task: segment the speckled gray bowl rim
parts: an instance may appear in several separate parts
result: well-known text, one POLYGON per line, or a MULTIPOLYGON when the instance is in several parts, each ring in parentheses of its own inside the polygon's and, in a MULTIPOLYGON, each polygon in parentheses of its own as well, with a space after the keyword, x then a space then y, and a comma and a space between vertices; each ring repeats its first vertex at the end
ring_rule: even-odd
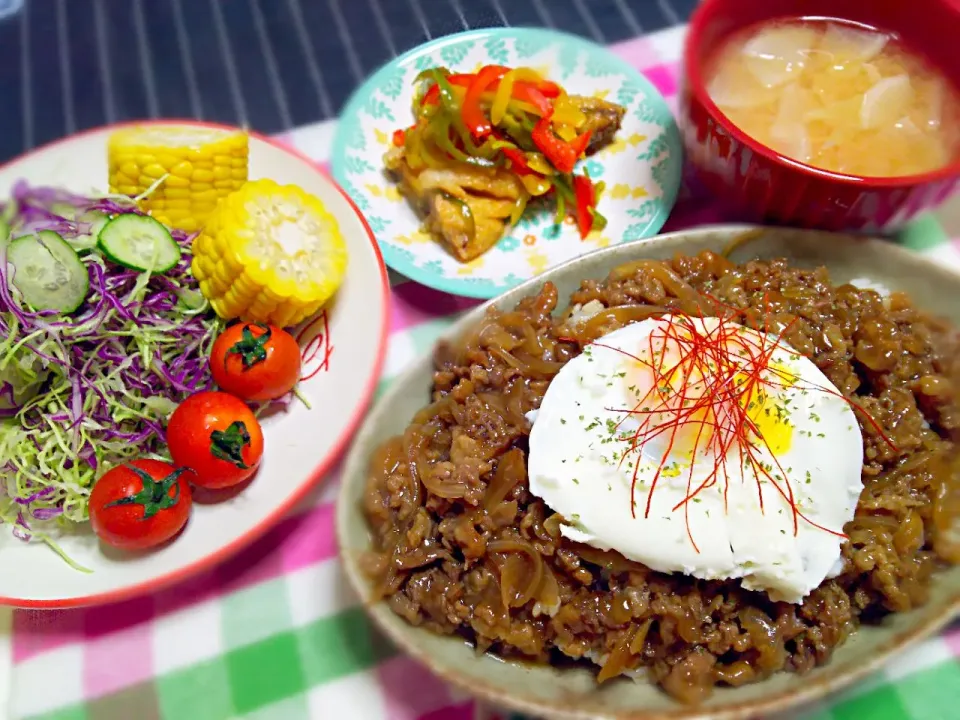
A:
MULTIPOLYGON (((863 627, 836 650, 830 662, 806 674, 778 673, 768 679, 738 688, 719 687, 707 702, 697 707, 681 706, 646 681, 615 680, 598 687, 586 669, 560 669, 512 662, 479 653, 459 638, 443 637, 405 623, 383 603, 368 603, 370 586, 358 565, 358 556, 369 547, 369 531, 359 506, 371 452, 384 439, 403 430, 415 410, 428 402, 433 360, 429 354, 416 360, 391 386, 366 419, 346 459, 336 513, 337 538, 346 575, 373 621, 396 645, 446 681, 495 706, 535 716, 567 720, 739 720, 765 713, 781 713, 846 687, 882 666, 893 654, 934 634, 960 612, 960 567, 950 568, 935 579, 928 604, 911 612, 893 615, 880 625, 863 627)), ((691 254, 704 249, 721 250, 731 239, 749 231, 757 237, 732 255, 736 259, 784 257, 800 267, 826 266, 835 283, 864 277, 910 294, 919 307, 945 317, 960 327, 960 275, 886 240, 799 230, 740 225, 722 225, 675 232, 632 243, 605 248, 564 263, 471 311, 442 335, 455 338, 480 319, 489 307, 510 307, 550 279, 559 285, 561 305, 582 279, 601 279, 617 264, 643 258, 667 258, 678 252, 691 254)))

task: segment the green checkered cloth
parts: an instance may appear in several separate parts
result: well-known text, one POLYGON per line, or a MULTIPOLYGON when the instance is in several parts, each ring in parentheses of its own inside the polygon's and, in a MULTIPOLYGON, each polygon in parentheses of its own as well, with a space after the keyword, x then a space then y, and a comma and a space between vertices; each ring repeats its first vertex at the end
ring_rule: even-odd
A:
MULTIPOLYGON (((171 590, 108 607, 58 612, 17 611, 14 618, 12 693, 6 718, 45 720, 327 720, 507 720, 452 689, 396 650, 373 630, 342 575, 334 544, 333 503, 338 479, 331 477, 289 518, 259 542, 219 568, 171 590)), ((883 670, 846 693, 792 716, 796 720, 960 720, 960 629, 954 627, 902 654, 883 670)), ((394 327, 380 393, 409 362, 431 349, 436 338, 469 304, 408 283, 394 289, 394 327)), ((613 50, 645 71, 663 89, 676 79, 682 33, 672 30, 627 42, 613 50)), ((916 221, 903 235, 901 242, 945 265, 960 268, 960 252, 933 217, 916 221)), ((283 139, 308 156, 321 160, 329 156, 330 123, 293 131, 283 139)))

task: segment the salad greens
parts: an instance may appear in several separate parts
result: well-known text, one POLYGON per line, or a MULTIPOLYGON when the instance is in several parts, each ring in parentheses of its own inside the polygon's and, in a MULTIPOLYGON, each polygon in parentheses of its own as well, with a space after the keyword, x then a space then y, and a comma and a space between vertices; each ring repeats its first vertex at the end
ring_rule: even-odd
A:
POLYGON ((167 230, 137 209, 136 199, 113 196, 82 197, 56 188, 31 187, 21 181, 0 213, 0 472, 0 522, 10 524, 16 536, 25 540, 35 537, 56 547, 49 533, 87 520, 87 501, 96 476, 135 457, 166 458, 164 428, 168 415, 187 395, 213 387, 207 357, 220 326, 190 272, 192 234, 167 230), (102 242, 105 228, 110 228, 106 248, 102 242))

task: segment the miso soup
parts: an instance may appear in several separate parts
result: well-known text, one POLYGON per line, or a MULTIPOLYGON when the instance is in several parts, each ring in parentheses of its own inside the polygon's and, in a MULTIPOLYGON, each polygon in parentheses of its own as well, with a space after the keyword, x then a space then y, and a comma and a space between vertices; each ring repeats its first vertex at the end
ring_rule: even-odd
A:
POLYGON ((956 88, 942 72, 892 34, 839 21, 799 19, 764 23, 744 30, 727 41, 708 66, 707 86, 710 96, 725 115, 746 134, 789 158, 826 170, 859 176, 886 177, 912 175, 935 170, 952 162, 960 153, 960 97, 956 88))

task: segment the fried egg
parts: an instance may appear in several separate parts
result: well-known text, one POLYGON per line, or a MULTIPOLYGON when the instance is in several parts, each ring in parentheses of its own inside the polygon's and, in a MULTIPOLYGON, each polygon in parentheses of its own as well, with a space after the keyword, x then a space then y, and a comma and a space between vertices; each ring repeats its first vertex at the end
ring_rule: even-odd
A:
POLYGON ((704 579, 741 579, 744 588, 767 592, 772 599, 798 603, 838 567, 845 523, 852 520, 862 487, 863 443, 854 408, 811 361, 793 350, 777 335, 755 331, 725 320, 674 315, 630 324, 597 340, 559 371, 534 414, 529 443, 528 470, 530 490, 565 519, 561 532, 571 540, 618 553, 658 571, 682 573, 704 579))

